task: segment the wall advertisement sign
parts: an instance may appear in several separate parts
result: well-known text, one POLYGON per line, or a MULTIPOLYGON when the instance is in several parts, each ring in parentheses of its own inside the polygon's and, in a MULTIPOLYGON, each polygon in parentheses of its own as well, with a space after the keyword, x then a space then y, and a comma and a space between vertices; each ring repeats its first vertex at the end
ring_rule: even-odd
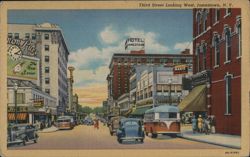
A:
POLYGON ((8 45, 7 54, 8 52, 7 59, 7 65, 8 63, 7 69, 7 73, 8 77, 26 80, 38 80, 39 64, 39 60, 36 56, 36 50, 34 46, 34 43, 28 40, 16 39, 8 39, 8 45))

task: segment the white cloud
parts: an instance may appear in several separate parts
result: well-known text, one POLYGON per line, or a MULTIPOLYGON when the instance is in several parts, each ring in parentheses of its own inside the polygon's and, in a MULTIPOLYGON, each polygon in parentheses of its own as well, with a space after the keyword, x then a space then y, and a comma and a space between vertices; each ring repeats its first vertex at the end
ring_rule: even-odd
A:
MULTIPOLYGON (((114 53, 125 53, 125 40, 129 37, 136 37, 145 38, 146 48, 145 46, 146 53, 166 53, 169 49, 167 46, 160 44, 157 40, 158 35, 153 32, 146 32, 138 30, 132 30, 123 34, 123 40, 118 41, 114 44, 103 48, 91 47, 84 48, 70 53, 69 60, 69 66, 73 66, 77 69, 74 72, 74 81, 75 81, 74 85, 78 87, 82 86, 86 86, 93 83, 106 83, 106 78, 109 71, 109 66, 111 58, 114 53)), ((107 27, 103 30, 110 30, 112 29, 107 27)), ((107 33, 109 31, 102 31, 107 33)))
POLYGON ((182 51, 186 49, 190 49, 190 52, 192 55, 193 51, 193 47, 192 42, 179 42, 181 43, 176 43, 174 47, 175 50, 179 50, 182 51))
POLYGON ((127 35, 128 37, 135 38, 144 38, 145 40, 145 49, 146 53, 167 53, 169 50, 169 48, 165 45, 160 44, 157 40, 158 35, 156 33, 152 32, 145 32, 142 30, 131 30, 124 35, 127 35))
POLYGON ((107 26, 107 28, 106 26, 102 32, 100 32, 100 36, 103 42, 107 44, 111 44, 115 43, 119 40, 119 36, 117 32, 115 30, 114 31, 112 26, 111 26, 107 26))

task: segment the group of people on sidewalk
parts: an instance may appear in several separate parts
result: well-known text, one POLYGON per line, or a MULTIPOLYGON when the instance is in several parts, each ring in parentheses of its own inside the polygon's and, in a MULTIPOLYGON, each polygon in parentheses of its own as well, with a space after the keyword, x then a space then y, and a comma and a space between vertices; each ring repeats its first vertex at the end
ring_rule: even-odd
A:
POLYGON ((197 133, 195 132, 208 134, 213 133, 215 133, 215 124, 216 126, 215 116, 208 116, 202 117, 200 114, 197 119, 195 115, 193 115, 192 120, 192 127, 193 133, 197 133))

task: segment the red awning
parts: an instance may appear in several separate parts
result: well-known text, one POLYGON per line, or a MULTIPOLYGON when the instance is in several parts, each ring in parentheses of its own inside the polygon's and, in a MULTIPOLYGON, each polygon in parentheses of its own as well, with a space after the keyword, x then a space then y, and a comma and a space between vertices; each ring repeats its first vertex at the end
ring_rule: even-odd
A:
MULTIPOLYGON (((27 113, 17 113, 17 120, 26 120, 27 116, 27 113)), ((15 120, 15 113, 8 113, 8 120, 15 120)))

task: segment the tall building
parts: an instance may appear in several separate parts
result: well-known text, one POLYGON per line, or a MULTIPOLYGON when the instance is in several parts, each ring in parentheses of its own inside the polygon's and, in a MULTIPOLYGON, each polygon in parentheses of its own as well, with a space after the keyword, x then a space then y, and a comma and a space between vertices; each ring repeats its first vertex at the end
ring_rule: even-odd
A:
POLYGON ((69 52, 60 27, 54 24, 46 23, 41 24, 8 24, 8 44, 12 44, 11 42, 15 43, 21 49, 24 54, 28 51, 34 52, 39 59, 39 72, 38 70, 39 79, 35 83, 43 89, 41 90, 49 94, 57 99, 57 108, 58 114, 65 112, 68 101, 67 96, 67 68, 68 58, 69 52), (25 49, 21 47, 25 45, 25 49))
POLYGON ((117 53, 113 54, 111 61, 109 66, 110 72, 107 77, 108 87, 108 104, 109 106, 113 106, 117 105, 117 99, 122 95, 125 93, 129 93, 130 90, 129 87, 130 72, 132 67, 135 65, 161 65, 167 67, 171 67, 175 65, 184 64, 185 64, 192 68, 193 58, 193 54, 192 56, 189 52, 189 48, 179 54, 145 54, 144 51, 140 51, 136 52, 132 51, 129 53, 117 53))
POLYGON ((193 69, 196 74, 193 78, 197 79, 192 83, 195 85, 207 84, 207 94, 205 102, 208 115, 214 115, 216 119, 216 131, 220 133, 241 135, 241 57, 242 49, 241 42, 242 38, 241 31, 241 10, 239 9, 223 8, 219 9, 193 9, 193 46, 195 58, 195 61, 193 65, 193 69), (199 77, 199 83, 196 81, 199 77))

